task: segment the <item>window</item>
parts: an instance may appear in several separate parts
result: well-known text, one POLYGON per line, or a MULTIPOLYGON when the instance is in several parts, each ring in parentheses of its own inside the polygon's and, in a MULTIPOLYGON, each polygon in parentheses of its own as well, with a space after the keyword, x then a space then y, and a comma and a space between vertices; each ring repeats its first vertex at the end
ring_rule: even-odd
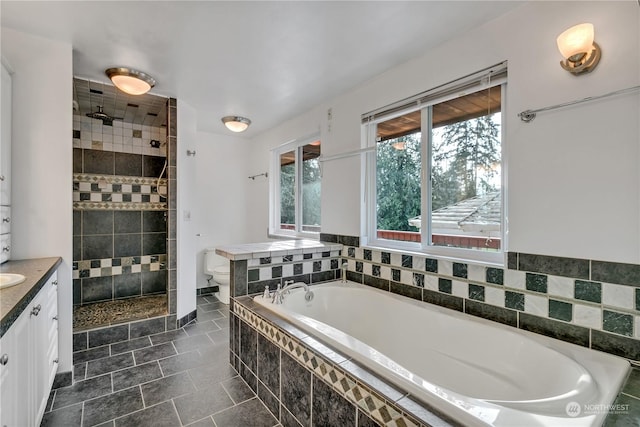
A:
POLYGON ((272 176, 270 234, 304 235, 311 236, 320 232, 321 220, 320 212, 321 190, 321 174, 319 158, 321 151, 321 143, 319 137, 317 136, 298 141, 291 142, 272 151, 272 176))
POLYGON ((366 190, 368 194, 366 208, 367 235, 364 239, 368 245, 401 249, 489 262, 502 262, 503 239, 502 176, 502 134, 503 94, 506 84, 506 63, 494 67, 372 113, 363 116, 367 147, 373 148, 367 155, 366 190))

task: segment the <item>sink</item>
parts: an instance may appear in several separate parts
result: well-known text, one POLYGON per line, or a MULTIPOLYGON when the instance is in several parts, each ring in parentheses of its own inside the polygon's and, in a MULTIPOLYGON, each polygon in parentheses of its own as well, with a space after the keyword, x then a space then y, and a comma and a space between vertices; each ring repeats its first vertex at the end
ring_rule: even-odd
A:
POLYGON ((0 273, 0 289, 6 288, 12 286, 17 285, 21 283, 25 280, 25 276, 20 274, 4 273, 0 273))

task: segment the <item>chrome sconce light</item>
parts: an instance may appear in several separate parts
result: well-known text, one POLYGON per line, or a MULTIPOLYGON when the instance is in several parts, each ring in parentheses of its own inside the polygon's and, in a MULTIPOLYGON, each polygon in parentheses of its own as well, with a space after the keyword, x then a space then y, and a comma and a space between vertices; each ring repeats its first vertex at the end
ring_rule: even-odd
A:
POLYGON ((601 49, 594 40, 594 26, 590 23, 584 23, 572 27, 560 34, 557 38, 557 46, 562 55, 565 59, 559 63, 562 68, 575 75, 587 73, 593 70, 599 62, 601 55, 601 49))
POLYGON ((242 132, 246 130, 252 122, 247 118, 239 116, 226 116, 221 119, 225 126, 230 130, 234 132, 242 132))
POLYGON ((146 93, 155 86, 156 82, 153 78, 146 73, 125 67, 116 67, 105 70, 105 73, 117 88, 126 93, 132 95, 141 95, 146 93))

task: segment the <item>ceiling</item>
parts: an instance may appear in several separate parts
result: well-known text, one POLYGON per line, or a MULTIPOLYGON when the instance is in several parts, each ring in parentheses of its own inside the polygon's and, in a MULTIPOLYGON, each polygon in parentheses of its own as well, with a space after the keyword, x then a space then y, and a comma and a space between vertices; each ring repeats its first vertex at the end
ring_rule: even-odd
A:
POLYGON ((117 89, 112 85, 94 81, 73 78, 73 100, 78 103, 74 106, 74 114, 84 116, 102 112, 110 117, 103 119, 103 124, 111 125, 112 120, 121 120, 125 122, 139 124, 147 126, 160 127, 167 125, 167 98, 147 93, 139 96, 127 94, 117 89))
POLYGON ((19 1, 1 0, 0 5, 0 21, 2 26, 69 43, 73 46, 73 68, 75 77, 100 82, 108 82, 103 70, 115 66, 130 66, 152 75, 158 82, 152 94, 176 98, 195 108, 199 130, 221 133, 226 132, 220 120, 224 115, 242 115, 252 119, 252 126, 242 136, 251 137, 338 95, 397 65, 407 61, 459 34, 501 15, 523 3, 516 1, 335 1, 329 2, 293 1, 19 1))

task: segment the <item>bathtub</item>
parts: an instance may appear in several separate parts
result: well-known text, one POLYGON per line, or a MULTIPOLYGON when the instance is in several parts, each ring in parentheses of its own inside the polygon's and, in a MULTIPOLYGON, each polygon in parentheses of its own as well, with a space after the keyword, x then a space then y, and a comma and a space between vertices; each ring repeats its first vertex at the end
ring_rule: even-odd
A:
POLYGON ((279 306, 261 297, 255 297, 255 301, 311 335, 368 368, 430 407, 464 425, 475 426, 600 426, 606 415, 606 410, 590 411, 581 408, 604 408, 613 402, 631 365, 626 360, 610 355, 400 296, 355 283, 331 282, 310 287, 315 297, 309 302, 305 301, 303 289, 294 289, 279 306), (577 407, 579 414, 568 409, 577 407))

